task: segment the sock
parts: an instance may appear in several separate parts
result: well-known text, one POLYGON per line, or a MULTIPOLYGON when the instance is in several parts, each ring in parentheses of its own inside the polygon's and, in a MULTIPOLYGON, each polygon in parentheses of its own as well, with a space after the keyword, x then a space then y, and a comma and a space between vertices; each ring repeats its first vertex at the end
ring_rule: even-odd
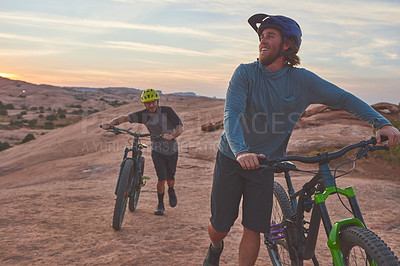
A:
POLYGON ((215 250, 219 250, 222 249, 223 245, 222 246, 222 241, 221 241, 217 243, 212 242, 212 246, 215 250))
POLYGON ((163 201, 164 195, 164 193, 160 194, 156 194, 158 195, 158 200, 159 204, 158 202, 159 205, 164 205, 163 201))

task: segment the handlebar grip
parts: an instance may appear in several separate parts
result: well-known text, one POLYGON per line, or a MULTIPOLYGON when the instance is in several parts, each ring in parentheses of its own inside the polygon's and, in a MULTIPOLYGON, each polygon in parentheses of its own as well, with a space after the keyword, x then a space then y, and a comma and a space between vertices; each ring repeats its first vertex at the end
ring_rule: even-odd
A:
POLYGON ((384 135, 381 135, 380 138, 380 142, 383 142, 388 140, 388 137, 384 135))
POLYGON ((388 148, 385 144, 385 146, 375 146, 375 150, 389 150, 389 146, 388 148))

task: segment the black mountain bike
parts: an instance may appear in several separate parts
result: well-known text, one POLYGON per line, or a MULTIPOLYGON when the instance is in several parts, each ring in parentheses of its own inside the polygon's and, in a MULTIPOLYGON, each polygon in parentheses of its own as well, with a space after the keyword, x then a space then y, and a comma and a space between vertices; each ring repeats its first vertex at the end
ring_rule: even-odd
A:
MULTIPOLYGON (((400 265, 398 259, 387 245, 374 233, 367 228, 357 201, 354 189, 350 187, 343 189, 336 186, 335 179, 351 172, 355 166, 355 161, 376 150, 389 149, 385 146, 376 146, 376 138, 372 137, 371 139, 347 146, 338 151, 330 153, 326 152, 312 157, 288 156, 270 160, 264 159, 259 162, 273 168, 275 172, 284 173, 288 194, 278 182, 274 182, 274 199, 271 220, 270 234, 264 234, 264 241, 273 265, 303 265, 304 260, 312 260, 315 265, 319 265, 315 251, 321 219, 328 238, 328 245, 335 266, 344 265, 400 265), (291 161, 295 161, 312 164, 319 163, 319 169, 311 180, 305 183, 299 191, 294 191, 289 171, 301 171, 291 161), (325 203, 326 199, 333 194, 337 194, 342 204, 353 217, 348 219, 337 221, 332 225, 328 210, 325 203), (354 160, 346 163, 353 163, 353 168, 349 171, 338 174, 340 165, 333 171, 329 168, 329 162, 342 156, 349 151, 354 149, 359 149, 354 160), (340 195, 345 196, 348 200, 351 210, 342 201, 340 195), (312 212, 308 222, 305 218, 305 212, 312 212)), ((303 172, 313 173, 308 171, 303 172)))
POLYGON ((156 141, 163 137, 150 134, 142 134, 115 127, 111 127, 109 131, 115 134, 125 133, 133 136, 134 137, 131 148, 125 147, 124 154, 120 169, 118 180, 116 186, 115 193, 116 197, 113 218, 113 230, 120 230, 124 217, 127 204, 130 211, 134 212, 137 206, 141 189, 145 184, 144 179, 150 179, 147 177, 143 176, 145 159, 142 155, 142 149, 148 147, 140 142, 140 138, 145 137, 149 137, 155 138, 156 141), (131 152, 131 156, 127 155, 131 152))

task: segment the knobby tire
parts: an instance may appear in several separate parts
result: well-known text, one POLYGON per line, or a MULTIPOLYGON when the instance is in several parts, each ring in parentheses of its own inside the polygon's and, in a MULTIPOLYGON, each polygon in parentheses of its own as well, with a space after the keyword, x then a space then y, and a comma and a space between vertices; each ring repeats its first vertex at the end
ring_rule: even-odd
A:
MULTIPOLYGON (((275 240, 273 243, 267 244, 268 253, 273 264, 277 266, 284 265, 293 265, 299 266, 303 265, 303 261, 299 259, 296 253, 295 249, 290 242, 294 240, 295 234, 295 228, 292 226, 282 225, 286 234, 284 239, 275 240)), ((286 192, 280 184, 274 181, 273 198, 273 204, 271 216, 271 224, 282 224, 282 222, 291 219, 294 213, 289 199, 286 192)))
POLYGON ((144 157, 142 157, 140 158, 141 162, 141 171, 134 174, 133 183, 133 190, 132 194, 129 198, 129 210, 133 213, 136 209, 138 202, 143 181, 142 178, 144 171, 144 157))
POLYGON ((344 265, 348 266, 351 265, 371 265, 367 258, 368 257, 374 261, 377 265, 392 266, 396 266, 400 265, 398 259, 391 250, 376 234, 369 230, 370 229, 355 226, 351 226, 344 229, 339 235, 340 244, 343 255, 344 265))
POLYGON ((118 231, 121 228, 125 213, 127 204, 129 190, 131 186, 132 182, 132 176, 134 168, 133 161, 132 159, 127 159, 124 164, 123 168, 121 172, 119 183, 117 191, 117 196, 115 204, 113 219, 113 229, 118 231))

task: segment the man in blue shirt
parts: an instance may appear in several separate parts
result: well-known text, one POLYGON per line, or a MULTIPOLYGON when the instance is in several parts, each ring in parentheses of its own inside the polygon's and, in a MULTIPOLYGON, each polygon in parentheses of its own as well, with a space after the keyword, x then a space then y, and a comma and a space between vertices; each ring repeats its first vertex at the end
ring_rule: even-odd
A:
POLYGON ((301 28, 293 19, 282 16, 272 16, 264 14, 256 14, 249 18, 249 23, 259 35, 259 59, 253 63, 240 65, 233 74, 227 91, 224 118, 224 132, 221 137, 215 166, 211 196, 211 216, 208 230, 211 243, 203 265, 219 265, 219 260, 223 247, 223 241, 237 217, 240 201, 243 196, 243 212, 242 216, 243 234, 239 249, 239 265, 255 265, 260 246, 260 233, 269 233, 273 188, 273 170, 260 172, 258 158, 285 156, 288 141, 296 123, 309 105, 318 103, 345 110, 360 119, 369 122, 377 129, 377 140, 382 135, 389 137, 388 146, 394 146, 399 143, 400 133, 383 117, 367 104, 353 95, 345 91, 305 69, 294 67, 301 63, 297 53, 301 44, 301 28))

